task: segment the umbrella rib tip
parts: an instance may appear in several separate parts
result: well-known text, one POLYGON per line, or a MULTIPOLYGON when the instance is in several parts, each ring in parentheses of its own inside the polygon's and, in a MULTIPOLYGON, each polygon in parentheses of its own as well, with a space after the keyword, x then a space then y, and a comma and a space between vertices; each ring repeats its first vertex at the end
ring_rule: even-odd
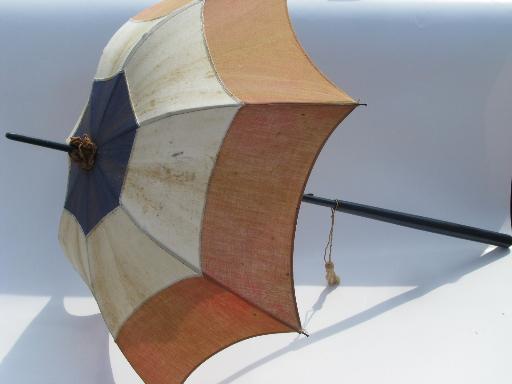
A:
POLYGON ((299 332, 299 334, 301 334, 309 338, 311 336, 303 329, 302 328, 299 332))

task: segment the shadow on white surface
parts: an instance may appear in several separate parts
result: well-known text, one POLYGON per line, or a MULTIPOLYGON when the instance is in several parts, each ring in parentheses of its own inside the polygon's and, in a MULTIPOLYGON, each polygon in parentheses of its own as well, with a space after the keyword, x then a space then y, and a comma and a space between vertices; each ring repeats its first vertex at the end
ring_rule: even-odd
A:
MULTIPOLYGON (((348 330, 362 323, 373 319, 404 304, 423 296, 434 290, 439 288, 446 284, 452 284, 465 275, 476 271, 481 268, 510 254, 508 249, 497 248, 480 257, 469 262, 465 262, 457 267, 445 271, 440 276, 429 279, 412 289, 390 299, 384 301, 364 311, 354 315, 326 328, 313 332, 309 337, 299 336, 289 345, 272 353, 240 370, 223 380, 218 384, 226 384, 235 382, 237 379, 277 358, 287 353, 301 349, 309 346, 335 334, 339 334, 348 330)), ((319 296, 317 301, 313 306, 311 311, 306 312, 304 324, 306 329, 309 322, 316 312, 322 309, 323 304, 328 294, 334 290, 331 288, 325 288, 319 296)))
POLYGON ((57 384, 82 383, 114 384, 109 360, 108 335, 100 314, 89 316, 73 316, 66 311, 63 304, 63 299, 55 297, 51 299, 41 312, 34 319, 19 338, 3 360, 0 366, 0 382, 22 384, 48 383, 57 384))

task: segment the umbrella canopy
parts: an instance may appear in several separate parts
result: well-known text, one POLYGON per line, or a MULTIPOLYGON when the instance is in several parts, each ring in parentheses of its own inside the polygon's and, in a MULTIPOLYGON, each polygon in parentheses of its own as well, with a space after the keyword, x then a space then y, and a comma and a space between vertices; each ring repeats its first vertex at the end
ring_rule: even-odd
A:
POLYGON ((88 103, 69 139, 88 136, 97 148, 94 164, 88 168, 77 162, 70 162, 68 190, 60 227, 60 240, 66 254, 93 292, 109 329, 128 360, 146 383, 181 383, 205 359, 231 344, 257 335, 302 331, 295 300, 292 263, 294 235, 298 211, 308 175, 321 148, 334 129, 358 104, 317 71, 301 48, 290 25, 285 0, 166 0, 144 11, 123 25, 106 46, 100 61, 88 103))

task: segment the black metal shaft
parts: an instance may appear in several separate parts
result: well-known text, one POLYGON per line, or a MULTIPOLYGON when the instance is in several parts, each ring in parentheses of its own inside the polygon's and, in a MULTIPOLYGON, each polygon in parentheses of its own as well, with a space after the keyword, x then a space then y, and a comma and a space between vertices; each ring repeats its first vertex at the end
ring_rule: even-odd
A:
POLYGON ((16 141, 44 147, 62 151, 70 153, 74 148, 73 146, 66 144, 45 140, 12 133, 6 133, 6 138, 16 141))
MULTIPOLYGON (((395 211, 350 202, 339 200, 335 200, 318 197, 311 194, 305 194, 302 200, 307 203, 334 208, 338 211, 398 225, 416 229, 449 236, 507 248, 512 245, 512 236, 468 226, 395 211)), ((75 148, 70 145, 26 136, 17 134, 6 133, 6 137, 11 140, 63 151, 69 153, 75 148)))
POLYGON ((302 201, 317 205, 334 208, 338 211, 389 223, 434 233, 507 248, 512 245, 512 236, 500 233, 468 226, 424 217, 370 206, 339 200, 335 200, 318 197, 311 194, 307 194, 303 196, 302 201))

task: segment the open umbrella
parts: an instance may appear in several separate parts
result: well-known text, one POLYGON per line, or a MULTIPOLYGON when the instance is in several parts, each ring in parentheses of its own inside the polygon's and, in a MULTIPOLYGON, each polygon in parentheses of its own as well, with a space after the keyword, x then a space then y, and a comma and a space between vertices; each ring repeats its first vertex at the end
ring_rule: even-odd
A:
POLYGON ((131 364, 147 383, 180 382, 207 357, 235 342, 260 334, 302 331, 294 297, 292 254, 295 225, 305 183, 318 151, 331 132, 358 104, 322 76, 311 64, 297 42, 289 23, 285 1, 173 1, 165 1, 129 20, 110 40, 101 58, 88 104, 70 138, 71 160, 67 195, 60 228, 60 240, 66 253, 95 296, 109 329, 131 364))
POLYGON ((308 59, 294 36, 284 0, 245 1, 241 0, 167 0, 140 13, 121 27, 106 47, 100 61, 89 101, 66 145, 9 135, 13 138, 45 145, 71 153, 68 188, 59 236, 66 254, 93 292, 109 329, 128 360, 146 383, 180 383, 209 356, 234 343, 257 335, 302 331, 294 294, 292 258, 297 213, 302 200, 381 220, 503 246, 511 245, 512 239, 506 235, 335 200, 329 200, 303 194, 308 175, 321 148, 334 129, 359 104, 325 78, 308 59))

